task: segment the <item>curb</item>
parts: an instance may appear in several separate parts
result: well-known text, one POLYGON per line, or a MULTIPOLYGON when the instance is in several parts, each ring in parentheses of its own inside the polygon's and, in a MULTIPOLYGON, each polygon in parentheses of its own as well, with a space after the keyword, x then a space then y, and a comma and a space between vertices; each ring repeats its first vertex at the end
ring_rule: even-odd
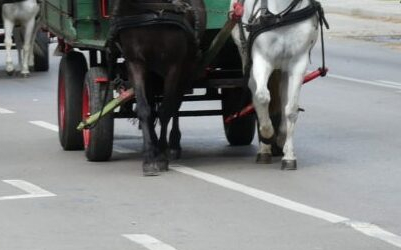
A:
POLYGON ((401 13, 390 13, 383 11, 372 10, 359 8, 349 8, 330 6, 324 6, 324 9, 326 13, 341 14, 351 16, 366 18, 370 18, 377 19, 385 21, 397 22, 401 22, 401 13))

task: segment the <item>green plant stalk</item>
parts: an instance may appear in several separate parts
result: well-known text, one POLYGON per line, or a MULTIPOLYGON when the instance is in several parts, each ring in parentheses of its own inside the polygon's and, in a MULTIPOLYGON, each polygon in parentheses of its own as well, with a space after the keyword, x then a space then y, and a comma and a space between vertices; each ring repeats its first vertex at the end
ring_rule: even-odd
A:
POLYGON ((134 91, 132 88, 125 91, 118 97, 107 103, 103 110, 96 113, 92 115, 87 119, 83 121, 78 125, 77 130, 81 131, 86 128, 94 124, 103 117, 105 116, 127 101, 133 98, 134 96, 134 91))

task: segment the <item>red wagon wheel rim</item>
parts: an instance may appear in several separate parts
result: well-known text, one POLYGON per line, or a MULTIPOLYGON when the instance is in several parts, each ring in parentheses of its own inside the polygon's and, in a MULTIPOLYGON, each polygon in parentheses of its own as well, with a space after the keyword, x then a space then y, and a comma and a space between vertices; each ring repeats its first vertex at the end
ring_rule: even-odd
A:
POLYGON ((59 103, 59 122, 60 130, 63 131, 65 127, 65 117, 66 109, 65 86, 65 81, 64 76, 61 76, 59 82, 59 97, 58 95, 59 103))
MULTIPOLYGON (((82 112, 83 120, 85 120, 89 118, 90 116, 90 107, 89 90, 87 86, 85 86, 84 89, 83 93, 82 112)), ((87 149, 89 147, 91 136, 91 130, 89 129, 84 129, 83 132, 83 136, 85 149, 87 149)))

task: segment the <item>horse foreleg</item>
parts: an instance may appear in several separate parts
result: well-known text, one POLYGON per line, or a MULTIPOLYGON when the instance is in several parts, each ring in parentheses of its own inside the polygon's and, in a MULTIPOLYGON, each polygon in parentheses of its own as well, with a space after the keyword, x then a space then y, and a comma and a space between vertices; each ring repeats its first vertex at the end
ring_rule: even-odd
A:
POLYGON ((14 24, 12 21, 5 18, 3 18, 4 29, 5 33, 5 37, 4 41, 6 49, 6 68, 7 74, 12 75, 14 71, 14 67, 11 54, 12 45, 13 45, 12 37, 12 33, 14 28, 14 24))
POLYGON ((143 135, 143 152, 144 156, 143 165, 143 174, 146 176, 155 176, 159 175, 159 168, 157 164, 157 157, 158 153, 157 144, 157 137, 153 123, 154 119, 152 116, 152 110, 151 106, 148 101, 146 93, 145 82, 145 68, 141 63, 137 62, 133 62, 129 61, 127 64, 129 71, 129 79, 131 83, 135 83, 135 91, 137 103, 137 113, 140 123, 143 135))
POLYGON ((256 163, 265 163, 269 164, 272 160, 272 149, 271 145, 275 142, 275 133, 274 128, 269 116, 269 104, 271 99, 269 90, 267 86, 269 78, 273 71, 273 67, 267 63, 264 58, 259 55, 255 54, 253 60, 254 62, 249 83, 249 86, 253 94, 253 102, 256 112, 258 119, 259 138, 260 142, 259 150, 257 156, 256 163))
POLYGON ((293 136, 296 122, 298 117, 299 109, 299 97, 302 84, 306 70, 308 60, 308 56, 306 55, 299 59, 296 63, 294 63, 288 72, 288 83, 286 95, 286 102, 283 102, 282 109, 283 114, 284 112, 284 121, 280 129, 284 131, 286 136, 283 150, 284 152, 284 156, 282 160, 282 169, 287 170, 293 170, 297 169, 297 165, 296 158, 294 151, 293 140, 293 136))

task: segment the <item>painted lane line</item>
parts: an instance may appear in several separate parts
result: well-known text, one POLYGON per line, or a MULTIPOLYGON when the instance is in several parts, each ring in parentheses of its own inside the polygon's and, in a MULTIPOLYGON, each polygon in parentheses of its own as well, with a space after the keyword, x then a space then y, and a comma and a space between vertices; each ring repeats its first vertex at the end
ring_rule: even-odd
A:
POLYGON ((401 237, 385 230, 384 230, 376 225, 369 223, 362 222, 348 221, 350 222, 345 222, 345 224, 362 233, 368 236, 382 240, 388 243, 398 247, 401 248, 401 237))
POLYGON ((121 154, 130 154, 137 153, 137 151, 129 148, 117 145, 114 144, 113 147, 113 151, 121 154))
POLYGON ((16 112, 7 109, 1 108, 0 109, 0 114, 13 114, 16 112))
POLYGON ((338 223, 347 221, 350 219, 307 206, 297 202, 292 201, 282 197, 260 190, 238 183, 213 175, 190 168, 181 166, 174 167, 174 165, 171 169, 184 174, 189 175, 220 186, 245 194, 266 202, 300 213, 308 215, 334 223, 338 223))
MULTIPOLYGON (((30 121, 29 123, 52 131, 57 132, 59 131, 59 127, 58 126, 47 122, 41 121, 30 121)), ((113 151, 114 151, 121 154, 128 154, 137 153, 137 151, 124 147, 116 145, 113 145, 113 151)))
POLYGON ((368 236, 381 240, 397 247, 401 248, 401 237, 385 230, 373 224, 353 221, 348 218, 328 212, 302 204, 276 195, 271 193, 260 190, 220 177, 183 166, 175 165, 169 168, 173 170, 202 180, 238 192, 255 198, 288 210, 310 216, 327 221, 331 223, 338 223, 346 225, 368 236))
POLYGON ((121 236, 123 236, 131 241, 136 243, 150 250, 177 250, 177 249, 160 241, 153 237, 146 234, 125 234, 121 236))
POLYGON ((357 79, 357 78, 348 77, 337 75, 332 74, 328 74, 328 78, 329 77, 336 79, 349 81, 359 83, 365 84, 382 87, 390 88, 394 89, 401 90, 401 86, 395 86, 395 85, 382 82, 382 83, 377 82, 373 81, 357 79))
POLYGON ((19 195, 11 196, 6 196, 0 197, 0 201, 5 200, 27 199, 34 198, 41 198, 58 196, 37 186, 33 184, 23 180, 4 180, 2 181, 22 190, 28 193, 28 194, 19 195))
POLYGON ((42 121, 31 121, 28 123, 30 123, 37 126, 50 130, 56 132, 58 132, 59 129, 57 125, 53 125, 53 124, 42 121))
POLYGON ((400 86, 401 88, 401 83, 394 82, 390 81, 382 80, 378 80, 378 82, 379 82, 392 85, 396 86, 400 86))

